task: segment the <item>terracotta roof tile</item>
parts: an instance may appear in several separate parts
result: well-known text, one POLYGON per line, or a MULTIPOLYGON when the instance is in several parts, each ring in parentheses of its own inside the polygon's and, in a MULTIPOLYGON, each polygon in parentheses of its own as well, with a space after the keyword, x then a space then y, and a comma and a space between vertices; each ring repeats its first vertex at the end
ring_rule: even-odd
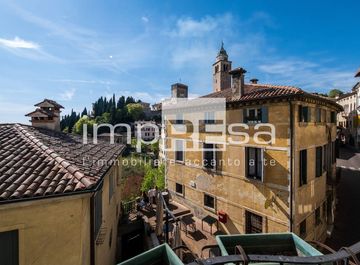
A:
POLYGON ((104 142, 100 142, 96 145, 90 143, 83 146, 81 137, 29 126, 16 124, 0 124, 0 203, 3 202, 38 196, 47 196, 56 194, 69 193, 84 190, 91 190, 104 175, 111 166, 111 161, 120 155, 124 147, 123 145, 112 145, 104 142), (105 162, 102 167, 97 167, 96 162, 100 159, 105 162), (85 163, 82 161, 91 157, 91 162, 85 163))
POLYGON ((328 103, 337 105, 336 103, 329 99, 322 98, 319 96, 309 93, 308 93, 297 87, 291 86, 287 86, 267 84, 245 84, 244 91, 244 95, 240 96, 234 94, 232 88, 228 88, 221 91, 215 92, 201 97, 204 98, 225 98, 227 102, 242 102, 258 100, 275 98, 282 97, 288 97, 292 96, 301 95, 306 97, 317 98, 323 101, 327 101, 328 103))

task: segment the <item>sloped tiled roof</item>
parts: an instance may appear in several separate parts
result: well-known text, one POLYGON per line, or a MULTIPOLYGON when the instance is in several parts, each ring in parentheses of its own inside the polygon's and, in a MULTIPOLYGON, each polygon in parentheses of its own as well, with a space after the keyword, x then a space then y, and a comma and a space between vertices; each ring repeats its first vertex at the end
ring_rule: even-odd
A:
POLYGON ((50 111, 44 109, 38 108, 36 110, 25 115, 26 116, 31 116, 37 113, 40 113, 49 117, 59 117, 56 114, 50 111))
POLYGON ((115 144, 112 145, 106 142, 99 141, 96 145, 92 143, 86 144, 82 144, 82 138, 77 136, 29 126, 16 124, 0 124, 0 203, 13 200, 35 197, 45 197, 51 195, 56 195, 80 191, 92 190, 105 174, 112 165, 113 160, 117 158, 121 153, 124 147, 123 145, 115 144))
POLYGON ((64 107, 55 101, 53 100, 48 99, 44 99, 44 100, 34 105, 35 106, 40 106, 42 103, 47 102, 51 104, 55 107, 60 108, 64 108, 64 107))
POLYGON ((311 98, 316 98, 327 102, 331 104, 337 104, 333 101, 324 97, 320 97, 320 96, 308 93, 297 87, 292 86, 288 86, 265 84, 245 84, 244 91, 244 95, 241 96, 234 94, 232 88, 228 88, 221 91, 211 93, 207 95, 202 96, 204 99, 209 97, 213 98, 226 98, 226 102, 242 102, 259 100, 275 98, 280 97, 289 97, 293 96, 300 95, 311 98))

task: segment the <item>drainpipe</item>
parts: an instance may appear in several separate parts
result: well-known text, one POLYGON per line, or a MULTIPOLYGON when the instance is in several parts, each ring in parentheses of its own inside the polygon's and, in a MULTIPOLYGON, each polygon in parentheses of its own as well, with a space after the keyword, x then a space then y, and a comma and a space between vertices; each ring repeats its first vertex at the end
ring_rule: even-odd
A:
POLYGON ((94 192, 90 198, 90 263, 91 265, 95 265, 95 237, 94 232, 95 228, 94 219, 94 204, 95 206, 94 200, 95 194, 94 192))
POLYGON ((293 232, 293 142, 294 126, 294 122, 293 109, 292 104, 290 99, 289 103, 290 117, 290 216, 289 220, 290 224, 290 232, 293 232))

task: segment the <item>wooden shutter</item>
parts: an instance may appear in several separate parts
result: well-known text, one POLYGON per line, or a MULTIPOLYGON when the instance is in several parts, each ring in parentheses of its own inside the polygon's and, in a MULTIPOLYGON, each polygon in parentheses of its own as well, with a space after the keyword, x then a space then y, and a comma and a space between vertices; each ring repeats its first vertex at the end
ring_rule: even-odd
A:
POLYGON ((247 117, 247 109, 242 109, 243 119, 243 123, 247 123, 248 122, 247 117))
POLYGON ((303 109, 302 105, 299 105, 298 112, 298 116, 299 122, 302 122, 303 120, 303 113, 302 115, 303 111, 302 109, 303 109))
POLYGON ((261 122, 264 123, 268 123, 268 107, 264 106, 261 108, 261 122))
POLYGON ((0 264, 13 265, 18 265, 19 263, 19 241, 18 230, 11 230, 13 231, 0 232, 0 264))

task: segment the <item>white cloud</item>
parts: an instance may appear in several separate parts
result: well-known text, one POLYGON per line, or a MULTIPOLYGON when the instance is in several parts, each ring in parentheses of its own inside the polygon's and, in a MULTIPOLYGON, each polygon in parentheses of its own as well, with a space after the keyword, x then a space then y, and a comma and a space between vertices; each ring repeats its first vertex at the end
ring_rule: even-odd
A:
POLYGON ((76 89, 74 88, 70 88, 72 89, 66 90, 62 93, 60 95, 61 99, 67 101, 72 100, 73 96, 74 97, 76 89))
POLYGON ((204 17, 199 20, 194 19, 190 17, 178 19, 176 23, 176 30, 171 31, 169 35, 176 37, 200 37, 212 32, 213 31, 220 28, 223 26, 228 25, 232 20, 232 15, 227 14, 220 16, 216 17, 208 16, 204 17))
POLYGON ((149 22, 149 18, 145 16, 142 16, 141 19, 143 22, 148 23, 149 22))
POLYGON ((265 82, 269 82, 281 84, 298 86, 311 92, 326 92, 332 88, 349 89, 354 84, 353 71, 340 68, 341 67, 326 67, 322 66, 321 62, 315 62, 291 58, 291 59, 286 58, 280 59, 278 58, 273 60, 273 62, 260 64, 258 67, 262 72, 266 74, 266 78, 265 82))
POLYGON ((26 41, 16 36, 13 40, 9 39, 0 38, 0 45, 6 47, 6 48, 21 49, 33 49, 37 50, 40 48, 39 44, 30 41, 26 41))

